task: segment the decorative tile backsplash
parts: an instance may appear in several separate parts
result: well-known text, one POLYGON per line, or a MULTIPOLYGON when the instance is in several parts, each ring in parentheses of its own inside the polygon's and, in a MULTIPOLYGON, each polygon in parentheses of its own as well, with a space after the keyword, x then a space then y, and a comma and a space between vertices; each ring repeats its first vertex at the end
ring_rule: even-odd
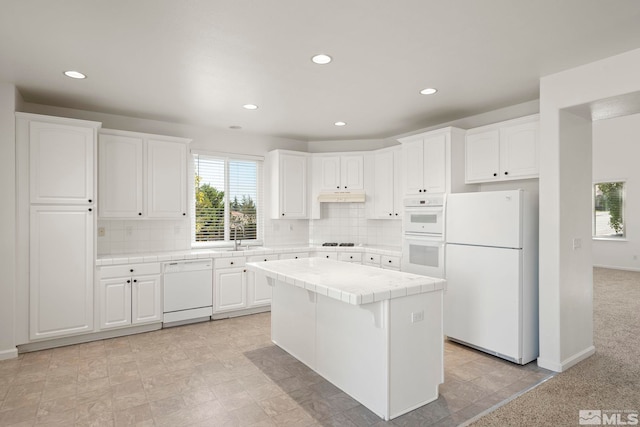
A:
POLYGON ((111 255, 129 253, 158 252, 190 249, 191 232, 189 219, 165 220, 157 220, 147 219, 145 220, 98 220, 97 247, 98 255, 111 255))
POLYGON ((364 245, 401 246, 401 235, 402 229, 401 220, 389 220, 367 219, 364 203, 322 203, 321 208, 321 219, 309 220, 309 243, 317 245, 327 242, 363 244, 364 245))
MULTIPOLYGON (((309 220, 278 220, 265 219, 264 230, 264 245, 319 245, 325 242, 343 243, 348 242, 358 245, 401 246, 401 220, 389 220, 367 219, 364 203, 322 203, 321 208, 321 219, 309 220)), ((98 230, 97 245, 98 255, 107 255, 184 250, 191 249, 191 234, 189 219, 163 220, 98 220, 98 230)))

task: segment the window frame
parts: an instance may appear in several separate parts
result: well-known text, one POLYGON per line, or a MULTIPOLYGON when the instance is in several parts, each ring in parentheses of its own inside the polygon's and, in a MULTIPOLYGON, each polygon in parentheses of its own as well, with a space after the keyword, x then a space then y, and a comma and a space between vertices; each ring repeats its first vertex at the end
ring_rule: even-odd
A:
POLYGON ((256 184, 256 239, 246 240, 242 238, 242 244, 249 246, 263 246, 264 236, 264 156, 259 156, 192 149, 190 151, 189 172, 189 177, 190 189, 189 193, 190 219, 190 244, 192 249, 217 248, 230 248, 234 247, 234 242, 229 221, 230 210, 229 189, 229 168, 228 166, 230 161, 253 161, 257 163, 256 184), (225 183, 224 188, 224 241, 215 241, 197 242, 195 239, 195 218, 196 214, 195 203, 195 178, 196 174, 195 165, 195 160, 196 156, 204 156, 221 160, 224 160, 224 179, 225 183))
POLYGON ((627 197, 627 179, 603 179, 601 180, 593 181, 591 189, 592 203, 592 240, 607 241, 627 241, 627 217, 626 213, 627 197), (607 183, 622 183, 621 195, 622 199, 621 213, 623 230, 621 235, 596 236, 596 185, 605 184, 607 183))

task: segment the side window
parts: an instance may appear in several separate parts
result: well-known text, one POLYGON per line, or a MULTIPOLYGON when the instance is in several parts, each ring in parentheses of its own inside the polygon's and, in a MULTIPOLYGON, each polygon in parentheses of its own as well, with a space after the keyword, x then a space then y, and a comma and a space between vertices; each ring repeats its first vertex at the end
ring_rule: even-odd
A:
POLYGON ((625 181, 617 181, 615 182, 605 182, 595 183, 593 187, 593 198, 594 202, 593 221, 593 238, 625 238, 625 217, 624 213, 625 197, 625 181))

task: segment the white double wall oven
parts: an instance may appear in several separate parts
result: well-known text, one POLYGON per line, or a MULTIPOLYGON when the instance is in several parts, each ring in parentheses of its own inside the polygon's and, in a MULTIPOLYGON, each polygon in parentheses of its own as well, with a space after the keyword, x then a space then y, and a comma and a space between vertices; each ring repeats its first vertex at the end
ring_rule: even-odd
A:
POLYGON ((429 195, 404 198, 402 271, 434 277, 443 278, 445 273, 444 242, 444 214, 445 198, 444 194, 429 195))

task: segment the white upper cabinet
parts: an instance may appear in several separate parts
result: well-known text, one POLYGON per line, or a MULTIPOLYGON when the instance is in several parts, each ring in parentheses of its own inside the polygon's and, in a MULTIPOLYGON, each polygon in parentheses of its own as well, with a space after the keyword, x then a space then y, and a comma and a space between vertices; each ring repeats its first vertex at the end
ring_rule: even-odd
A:
POLYGON ((390 149, 385 149, 376 151, 373 156, 373 174, 374 188, 372 200, 373 200, 373 217, 384 219, 397 219, 401 217, 402 203, 402 193, 401 170, 402 153, 400 147, 390 149))
POLYGON ((314 163, 319 164, 321 170, 319 191, 326 191, 355 190, 362 190, 364 187, 364 156, 359 155, 326 156, 322 155, 318 156, 319 161, 314 163))
POLYGON ((308 166, 309 158, 308 154, 290 151, 276 150, 268 153, 268 158, 272 196, 271 201, 271 218, 276 219, 280 218, 285 219, 304 219, 308 218, 308 206, 307 195, 309 190, 308 185, 308 166))
POLYGON ((471 183, 533 178, 538 178, 538 167, 539 115, 534 115, 469 130, 466 139, 466 182, 471 183))
POLYGON ((99 165, 99 216, 103 218, 170 218, 187 217, 187 150, 190 140, 130 132, 109 130, 101 130, 99 137, 98 161, 99 165))
POLYGON ((408 195, 417 195, 427 193, 443 193, 455 191, 460 191, 464 189, 464 180, 463 168, 458 165, 464 163, 464 130, 450 127, 438 130, 399 139, 402 144, 403 162, 403 170, 405 178, 404 192, 408 195))
POLYGON ((100 134, 98 143, 99 175, 99 216, 110 218, 131 218, 143 215, 143 139, 139 137, 134 137, 100 134))
POLYGON ((93 202, 94 196, 94 158, 96 129, 65 124, 31 121, 29 125, 30 169, 30 202, 41 204, 89 204, 93 202))
POLYGON ((187 195, 186 180, 186 163, 187 149, 185 144, 149 139, 148 143, 147 186, 148 216, 154 218, 172 218, 186 216, 187 195))

